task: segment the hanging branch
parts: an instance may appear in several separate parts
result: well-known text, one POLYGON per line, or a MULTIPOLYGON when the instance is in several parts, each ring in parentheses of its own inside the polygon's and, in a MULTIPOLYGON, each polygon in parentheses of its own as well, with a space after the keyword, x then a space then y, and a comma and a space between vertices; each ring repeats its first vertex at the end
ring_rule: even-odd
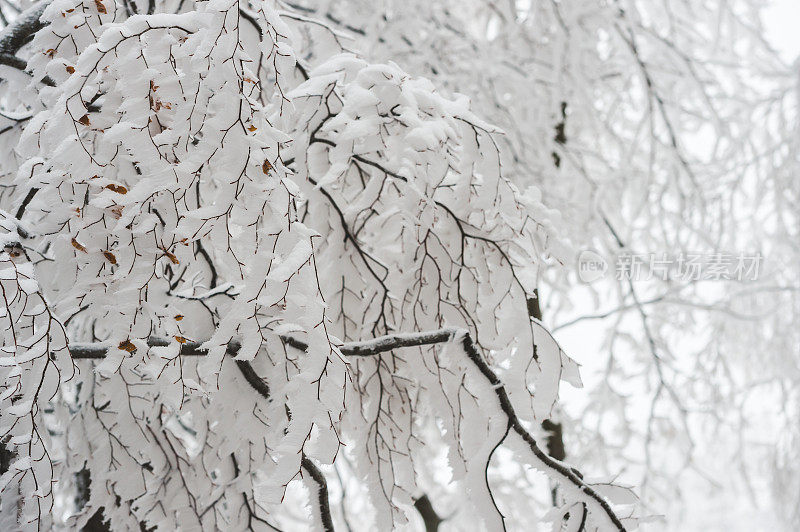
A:
POLYGON ((515 411, 507 392, 500 379, 482 358, 468 332, 462 331, 462 345, 468 357, 493 387, 501 408, 508 418, 509 427, 525 442, 533 453, 546 467, 559 474, 567 481, 572 484, 596 503, 608 517, 617 530, 624 532, 625 528, 606 500, 582 480, 581 475, 577 474, 574 470, 563 463, 551 457, 540 448, 533 437, 522 424, 515 411))
MULTIPOLYGON (((377 355, 397 348, 439 344, 459 339, 468 358, 491 385, 498 399, 501 409, 507 417, 509 429, 514 431, 525 443, 537 459, 546 467, 583 493, 603 512, 618 531, 626 531, 624 526, 607 501, 584 481, 581 475, 572 468, 550 456, 539 447, 534 438, 524 426, 517 415, 502 381, 483 359, 468 331, 456 328, 445 328, 427 332, 386 335, 367 341, 346 343, 339 347, 344 356, 363 357, 377 355)), ((323 484, 325 476, 304 456, 302 466, 320 486, 318 495, 322 519, 326 530, 333 530, 327 498, 327 485, 323 484)), ((74 359, 103 359, 109 346, 101 344, 71 344, 69 349, 74 359)), ((236 361, 248 382, 264 398, 269 399, 269 387, 258 377, 248 361, 236 361)), ((187 342, 181 346, 181 356, 201 356, 206 353, 200 342, 187 342)), ((292 337, 281 337, 287 345, 305 351, 309 345, 292 337)), ((152 336, 148 341, 149 346, 168 346, 171 340, 152 336)), ((228 344, 228 354, 235 356, 241 344, 233 341, 228 344)))
POLYGON ((323 528, 326 532, 334 532, 334 528, 330 509, 327 484, 324 475, 314 463, 304 455, 301 461, 302 468, 306 470, 310 476, 318 485, 318 489, 317 496, 323 528))

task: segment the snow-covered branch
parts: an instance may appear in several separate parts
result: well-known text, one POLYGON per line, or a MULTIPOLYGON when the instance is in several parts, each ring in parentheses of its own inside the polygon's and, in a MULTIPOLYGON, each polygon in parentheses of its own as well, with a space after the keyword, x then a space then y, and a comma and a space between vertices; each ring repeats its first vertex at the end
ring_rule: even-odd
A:
MULTIPOLYGON (((25 72, 27 67, 27 61, 16 55, 19 50, 32 39, 34 35, 47 24, 41 20, 42 13, 53 0, 40 0, 19 15, 8 25, 0 31, 0 64, 25 72)), ((54 81, 48 76, 43 76, 42 82, 51 87, 55 85, 54 81)))
MULTIPOLYGON (((764 159, 792 152, 784 142, 753 140, 752 122, 771 130, 784 122, 759 99, 730 37, 748 34, 752 25, 737 18, 753 0, 735 0, 716 17, 709 5, 388 0, 364 10, 364 1, 1 0, 0 67, 0 438, 4 502, 22 494, 29 526, 79 528, 104 518, 112 529, 332 529, 362 516, 370 529, 393 531, 421 518, 435 530, 445 515, 449 527, 535 528, 545 519, 553 529, 621 530, 634 527, 657 498, 649 488, 645 505, 621 481, 648 486, 659 466, 652 449, 680 440, 690 465, 699 424, 689 422, 710 395, 745 401, 704 374, 741 376, 720 349, 707 350, 686 371, 673 337, 683 337, 686 324, 726 302, 726 313, 702 321, 709 329, 736 335, 723 320, 752 313, 728 294, 710 301, 697 284, 670 279, 576 285, 573 246, 592 245, 609 265, 616 255, 695 246, 714 251, 745 241, 739 220, 759 187, 764 159), (561 406, 563 382, 581 389, 579 366, 561 346, 589 350, 583 361, 608 349, 608 363, 591 363, 590 401, 561 406), (610 326, 607 347, 571 342, 568 335, 589 320, 610 326), (646 423, 636 424, 628 393, 647 395, 646 423), (710 130, 727 132, 707 158, 697 153, 710 130), (578 461, 582 471, 605 476, 595 483, 557 458, 578 461), (564 323, 557 340, 542 320, 564 323), (719 46, 698 45, 698 36, 716 35, 719 46), (766 156, 754 147, 781 146, 766 156), (602 314, 583 304, 595 297, 602 314)), ((765 233, 794 235, 796 217, 778 206, 774 220, 763 221, 767 209, 750 208, 765 233)), ((784 176, 764 190, 777 190, 773 202, 795 204, 793 182, 784 176)), ((798 286, 797 277, 773 267, 775 278, 762 286, 798 286)), ((769 240, 782 264, 796 264, 796 253, 769 240)), ((762 42, 747 37, 758 53, 758 70, 771 68, 762 42)), ((771 334, 776 353, 793 347, 791 335, 771 334)), ((767 327, 780 332, 795 314, 788 312, 767 327)), ((768 293, 791 307, 797 292, 768 293)))
MULTIPOLYGON (((345 356, 362 357, 371 356, 399 348, 437 344, 449 341, 460 331, 455 328, 444 328, 427 332, 395 334, 382 336, 368 341, 348 342, 338 346, 339 351, 345 356)), ((203 342, 178 340, 165 337, 150 336, 147 341, 148 347, 164 347, 175 344, 180 345, 179 356, 203 356, 207 354, 208 348, 203 346, 203 342)), ((103 359, 112 346, 101 342, 95 343, 70 343, 69 350, 73 359, 103 359)), ((281 338, 287 345, 303 351, 309 349, 307 344, 290 335, 282 335, 281 338)), ((228 355, 236 356, 241 346, 241 341, 235 340, 228 343, 227 350, 228 355)), ((118 348, 125 350, 129 349, 126 344, 118 348)))
POLYGON ((40 19, 43 13, 52 0, 40 0, 21 13, 7 26, 0 31, 0 54, 9 54, 14 55, 27 43, 31 40, 34 35, 48 23, 40 19))
MULTIPOLYGON (((585 482, 582 475, 573 468, 551 457, 539 447, 536 441, 517 414, 502 381, 484 360, 468 331, 455 328, 445 328, 433 331, 387 335, 367 341, 345 343, 338 347, 341 354, 352 357, 368 357, 402 348, 441 344, 455 340, 460 342, 466 355, 493 389, 502 411, 507 418, 509 427, 523 440, 537 460, 559 483, 568 485, 570 491, 577 491, 586 503, 596 507, 595 511, 603 513, 616 530, 624 531, 625 527, 607 501, 585 482)), ((323 508, 321 512, 326 531, 331 522, 327 499, 327 487, 323 486, 324 477, 311 461, 304 457, 303 466, 320 486, 319 490, 320 504, 323 508)), ((70 353, 74 359, 99 359, 104 357, 109 347, 102 344, 70 344, 70 353)), ((269 388, 246 361, 236 361, 247 381, 265 399, 270 399, 269 388)), ((201 343, 188 342, 181 345, 180 356, 199 356, 206 352, 201 343)), ((281 338, 287 345, 305 351, 310 346, 288 335, 281 338)), ((172 341, 164 338, 150 337, 149 346, 168 346, 172 341)), ((228 355, 235 356, 241 346, 237 341, 228 345, 228 355)))

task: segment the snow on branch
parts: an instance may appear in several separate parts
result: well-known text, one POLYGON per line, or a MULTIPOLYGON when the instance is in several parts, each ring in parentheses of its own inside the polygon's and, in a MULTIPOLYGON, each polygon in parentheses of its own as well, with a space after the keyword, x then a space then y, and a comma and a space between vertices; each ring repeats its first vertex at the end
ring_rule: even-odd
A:
POLYGON ((16 54, 22 46, 26 44, 34 34, 48 23, 40 19, 43 13, 52 0, 40 0, 23 12, 7 26, 0 31, 0 53, 5 54, 16 54))
MULTIPOLYGON (((460 330, 453 328, 444 328, 435 331, 386 335, 367 341, 345 343, 338 347, 342 355, 360 357, 371 356, 403 347, 408 347, 428 345, 446 342, 453 338, 460 330)), ((152 336, 147 341, 148 347, 165 347, 176 343, 180 345, 179 356, 206 356, 208 348, 201 342, 176 340, 164 337, 152 336)), ((103 343, 70 343, 69 348, 72 358, 76 360, 85 359, 103 359, 106 355, 111 346, 103 343)), ((303 351, 308 349, 309 345, 287 334, 280 337, 287 345, 303 351)), ((237 354, 241 346, 239 340, 230 341, 227 347, 227 353, 233 356, 237 354)), ((128 350, 127 345, 122 345, 119 349, 128 350)))
MULTIPOLYGON (((583 481, 583 476, 573 468, 551 457, 541 449, 531 434, 517 415, 502 381, 484 360, 468 331, 456 328, 444 328, 433 331, 386 335, 367 341, 345 343, 338 348, 343 355, 354 357, 368 357, 405 347, 415 347, 459 341, 467 357, 492 387, 502 410, 508 421, 508 427, 522 439, 536 459, 559 483, 568 485, 573 490, 579 492, 582 501, 594 507, 596 512, 603 513, 615 530, 624 531, 625 527, 607 501, 588 484, 583 481)), ((324 485, 324 476, 309 459, 304 457, 301 465, 319 485, 319 495, 322 517, 326 530, 333 530, 327 499, 327 489, 324 485)), ((101 344, 70 344, 70 353, 73 359, 102 359, 108 351, 108 346, 101 344)), ((269 389, 247 361, 236 361, 246 379, 256 391, 266 399, 270 399, 269 389)), ((188 342, 180 346, 180 356, 203 356, 207 350, 198 342, 188 342)), ((291 336, 283 336, 282 340, 292 347, 305 351, 309 346, 291 336)), ((151 347, 168 345, 173 342, 167 338, 151 337, 148 342, 151 347)), ((228 346, 227 353, 234 357, 241 346, 238 342, 232 342, 228 346)))
MULTIPOLYGON (((0 32, 0 64, 25 72, 27 68, 27 61, 15 55, 19 50, 32 39, 35 34, 47 24, 41 20, 42 14, 52 0, 41 0, 23 12, 0 32)), ((55 86, 54 80, 47 76, 43 76, 42 82, 51 87, 55 86)))
POLYGON ((595 507, 598 513, 604 514, 616 530, 622 531, 626 529, 607 501, 587 484, 576 470, 551 457, 540 448, 531 434, 524 426, 522 422, 517 416, 514 407, 502 382, 481 356, 475 344, 467 331, 461 331, 461 342, 466 354, 475 366, 492 386, 494 390, 502 410, 508 419, 509 426, 527 445, 535 457, 552 473, 556 473, 555 477, 560 484, 571 485, 585 497, 584 501, 595 507))
MULTIPOLYGON (((490 529, 505 526, 485 477, 495 449, 511 434, 524 437, 524 424, 550 415, 561 379, 576 383, 577 367, 527 314, 527 302, 545 256, 563 260, 557 229, 537 198, 521 193, 504 173, 496 129, 473 114, 467 97, 441 95, 429 80, 412 77, 395 64, 372 64, 350 53, 331 54, 328 44, 294 37, 326 29, 304 17, 285 16, 269 5, 245 6, 231 0, 147 4, 152 14, 135 13, 144 4, 98 0, 58 0, 42 13, 28 66, 35 79, 52 78, 56 87, 39 93, 40 106, 18 129, 13 160, 3 162, 1 207, 34 231, 17 247, 35 257, 26 265, 72 342, 60 351, 66 368, 81 360, 97 361, 67 384, 66 371, 48 385, 56 391, 47 417, 33 417, 37 429, 51 429, 62 459, 51 462, 60 490, 69 491, 74 475, 89 476, 93 487, 68 524, 78 529, 101 508, 114 529, 149 527, 247 530, 256 521, 294 527, 290 484, 299 478, 309 483, 314 522, 329 531, 340 517, 329 499, 324 466, 348 464, 343 484, 357 481, 376 529, 392 530, 406 521, 421 490, 436 500, 446 496, 429 466, 437 453, 448 454, 454 489, 472 503, 452 522, 481 517, 490 529), (452 341, 466 330, 497 373, 487 375, 452 341), (508 410, 494 406, 499 388, 506 399, 508 410)), ((525 459, 565 485, 566 503, 586 502, 592 523, 614 522, 586 485, 535 453, 525 459)), ((525 509, 534 504, 534 484, 526 481, 525 509)), ((37 520, 47 528, 49 515, 39 511, 37 520)), ((507 487, 520 479, 498 478, 507 487)))

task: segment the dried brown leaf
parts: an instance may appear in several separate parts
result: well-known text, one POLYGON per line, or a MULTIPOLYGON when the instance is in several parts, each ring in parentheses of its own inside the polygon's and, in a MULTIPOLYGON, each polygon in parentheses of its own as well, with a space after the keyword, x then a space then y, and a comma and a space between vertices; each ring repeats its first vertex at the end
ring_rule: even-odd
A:
POLYGON ((74 238, 72 238, 71 243, 74 248, 85 253, 87 252, 87 249, 74 238))
POLYGON ((126 351, 132 354, 136 352, 137 350, 136 346, 128 339, 125 340, 118 345, 118 349, 126 351))

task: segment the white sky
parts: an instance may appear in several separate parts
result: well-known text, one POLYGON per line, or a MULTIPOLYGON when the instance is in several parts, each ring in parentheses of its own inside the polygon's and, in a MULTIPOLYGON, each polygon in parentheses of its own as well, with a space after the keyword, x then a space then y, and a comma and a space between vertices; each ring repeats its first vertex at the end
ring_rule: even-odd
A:
POLYGON ((786 61, 793 62, 800 54, 800 0, 772 0, 769 7, 764 11, 764 23, 767 40, 778 50, 786 61))

